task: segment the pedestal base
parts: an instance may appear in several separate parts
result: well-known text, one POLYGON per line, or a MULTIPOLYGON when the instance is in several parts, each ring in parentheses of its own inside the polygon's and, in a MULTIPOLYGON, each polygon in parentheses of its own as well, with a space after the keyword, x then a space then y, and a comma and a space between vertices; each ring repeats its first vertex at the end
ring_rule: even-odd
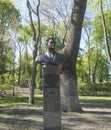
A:
POLYGON ((49 88, 45 87, 44 90, 44 118, 43 122, 44 126, 44 130, 61 130, 61 116, 60 101, 60 88, 49 88))

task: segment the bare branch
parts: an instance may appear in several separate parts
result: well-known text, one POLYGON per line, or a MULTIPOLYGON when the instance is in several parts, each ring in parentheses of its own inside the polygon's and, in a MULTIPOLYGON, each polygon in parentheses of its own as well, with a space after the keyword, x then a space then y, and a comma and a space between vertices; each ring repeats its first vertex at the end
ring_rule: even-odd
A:
POLYGON ((38 47, 38 43, 40 38, 40 19, 39 12, 40 0, 38 0, 37 10, 37 14, 38 24, 38 30, 37 41, 37 45, 38 47))
POLYGON ((29 1, 30 0, 27 0, 27 5, 29 12, 29 13, 31 24, 32 29, 34 34, 33 35, 33 40, 36 41, 36 33, 33 21, 32 16, 31 9, 31 5, 29 1))

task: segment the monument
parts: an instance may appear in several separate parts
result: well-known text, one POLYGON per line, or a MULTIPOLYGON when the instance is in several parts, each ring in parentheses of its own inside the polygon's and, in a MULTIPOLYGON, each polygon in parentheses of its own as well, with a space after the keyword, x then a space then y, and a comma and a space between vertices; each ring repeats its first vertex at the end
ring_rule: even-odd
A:
POLYGON ((46 45, 48 50, 45 54, 41 54, 37 56, 36 61, 37 62, 43 65, 43 69, 44 77, 43 75, 44 81, 43 95, 44 103, 44 109, 43 126, 44 130, 61 130, 61 111, 60 94, 60 80, 59 76, 60 70, 60 65, 64 60, 64 55, 56 52, 55 50, 55 46, 56 44, 55 39, 51 37, 46 40, 46 45))

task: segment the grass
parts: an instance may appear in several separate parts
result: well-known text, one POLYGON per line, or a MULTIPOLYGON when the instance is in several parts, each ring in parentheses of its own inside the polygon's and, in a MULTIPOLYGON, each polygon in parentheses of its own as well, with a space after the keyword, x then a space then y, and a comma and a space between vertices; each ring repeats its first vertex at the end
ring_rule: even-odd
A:
MULTIPOLYGON (((15 106, 24 105, 28 105, 28 103, 29 97, 26 95, 22 95, 24 96, 6 96, 1 98, 0 101, 0 106, 15 106)), ((111 97, 99 96, 81 96, 79 97, 80 103, 87 103, 89 102, 92 103, 90 102, 94 103, 95 102, 96 103, 107 102, 111 101, 111 97)), ((39 105, 43 104, 43 95, 41 94, 36 94, 35 97, 35 104, 39 105)))
MULTIPOLYGON (((15 106, 24 105, 28 105, 29 103, 28 104, 29 100, 29 97, 25 95, 26 96, 22 95, 24 96, 6 96, 1 98, 0 101, 0 106, 15 106)), ((39 94, 35 96, 35 104, 40 105, 38 104, 43 104, 43 95, 39 94)))
POLYGON ((110 109, 111 107, 111 97, 106 96, 108 97, 102 96, 80 96, 80 103, 83 109, 84 107, 87 108, 92 108, 90 109, 94 108, 93 109, 97 108, 102 109, 100 108, 105 109, 103 108, 110 109))
POLYGON ((107 102, 111 101, 111 96, 106 96, 108 97, 102 96, 80 96, 80 102, 82 103, 95 102, 99 103, 100 102, 107 102))

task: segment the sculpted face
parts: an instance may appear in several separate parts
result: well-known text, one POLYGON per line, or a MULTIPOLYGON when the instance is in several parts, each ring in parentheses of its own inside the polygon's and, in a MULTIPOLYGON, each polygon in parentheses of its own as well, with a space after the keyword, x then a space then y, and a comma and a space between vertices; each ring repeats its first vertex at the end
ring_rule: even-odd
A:
POLYGON ((50 49, 55 49, 55 41, 53 39, 49 39, 49 41, 47 43, 47 47, 50 49))

